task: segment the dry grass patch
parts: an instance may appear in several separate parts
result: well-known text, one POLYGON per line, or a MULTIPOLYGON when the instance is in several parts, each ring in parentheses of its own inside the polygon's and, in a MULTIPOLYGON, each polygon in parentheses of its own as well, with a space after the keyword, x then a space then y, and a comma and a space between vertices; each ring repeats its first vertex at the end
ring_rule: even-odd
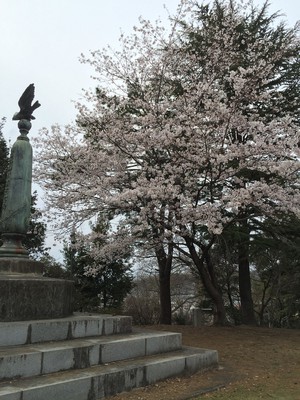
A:
POLYGON ((152 326, 144 328, 177 332, 182 332, 184 345, 218 350, 220 369, 203 373, 198 373, 192 376, 172 379, 144 388, 136 389, 131 392, 118 395, 113 397, 114 400, 180 400, 195 399, 250 400, 263 399, 300 400, 300 330, 274 329, 247 327, 208 327, 196 328, 189 326, 152 326))

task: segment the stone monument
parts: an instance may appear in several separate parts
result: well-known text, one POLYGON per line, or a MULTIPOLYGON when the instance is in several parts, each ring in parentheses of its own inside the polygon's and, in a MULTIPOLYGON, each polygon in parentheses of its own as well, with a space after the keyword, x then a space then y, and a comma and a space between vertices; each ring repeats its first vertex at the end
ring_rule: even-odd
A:
POLYGON ((0 321, 9 321, 51 318, 58 318, 72 314, 72 300, 73 282, 43 277, 43 263, 30 259, 27 249, 21 244, 28 231, 31 208, 32 156, 32 148, 27 135, 32 126, 31 121, 36 118, 31 113, 41 105, 37 100, 32 106, 34 95, 34 85, 30 84, 19 99, 20 111, 14 114, 13 120, 18 120, 18 126, 20 134, 12 147, 0 221, 1 238, 3 243, 0 249, 0 321))
POLYGON ((19 121, 20 134, 12 150, 0 226, 3 242, 0 252, 0 347, 1 351, 0 374, 0 400, 34 400, 38 399, 57 400, 96 400, 172 377, 194 373, 198 371, 216 367, 218 362, 218 355, 216 351, 182 346, 180 333, 133 330, 131 317, 94 314, 87 313, 72 315, 72 296, 73 282, 42 277, 42 264, 31 259, 21 242, 26 233, 30 216, 32 151, 27 135, 31 127, 32 111, 39 106, 38 101, 31 106, 34 95, 34 86, 30 85, 19 100, 20 112, 15 114, 14 119, 19 121))

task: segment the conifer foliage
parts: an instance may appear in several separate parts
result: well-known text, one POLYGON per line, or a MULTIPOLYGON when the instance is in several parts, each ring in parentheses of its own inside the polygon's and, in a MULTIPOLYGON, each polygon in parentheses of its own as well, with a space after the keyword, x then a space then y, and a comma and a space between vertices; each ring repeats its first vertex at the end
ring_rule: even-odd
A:
POLYGON ((98 221, 97 225, 93 227, 93 231, 99 234, 98 238, 89 246, 80 243, 80 236, 73 231, 70 238, 70 242, 65 244, 64 249, 64 253, 66 277, 75 281, 75 300, 74 309, 77 311, 108 311, 120 312, 123 304, 123 300, 133 287, 130 269, 129 257, 118 258, 111 261, 103 261, 100 263, 93 258, 88 250, 90 246, 96 247, 100 250, 105 243, 106 232, 109 228, 109 222, 98 221))

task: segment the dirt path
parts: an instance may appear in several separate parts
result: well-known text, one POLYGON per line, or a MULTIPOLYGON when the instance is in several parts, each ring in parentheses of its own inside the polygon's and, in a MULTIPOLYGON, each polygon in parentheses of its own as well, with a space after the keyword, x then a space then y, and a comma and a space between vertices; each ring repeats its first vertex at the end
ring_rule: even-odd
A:
POLYGON ((189 377, 171 379, 145 388, 137 389, 111 398, 115 400, 181 400, 204 398, 219 399, 259 399, 300 400, 300 330, 295 330, 240 327, 210 327, 196 328, 188 326, 153 326, 145 328, 159 330, 181 332, 183 336, 183 345, 214 349, 219 351, 219 362, 220 366, 218 370, 210 371, 203 374, 199 373, 189 377))

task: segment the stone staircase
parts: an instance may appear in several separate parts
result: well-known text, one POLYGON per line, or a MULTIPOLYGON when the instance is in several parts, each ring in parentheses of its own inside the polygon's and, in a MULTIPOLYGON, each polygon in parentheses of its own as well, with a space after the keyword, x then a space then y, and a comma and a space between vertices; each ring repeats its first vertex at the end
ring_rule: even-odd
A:
POLYGON ((197 371, 216 367, 218 360, 217 351, 183 347, 181 343, 181 335, 177 333, 144 331, 132 328, 131 317, 123 316, 91 315, 75 315, 71 317, 57 319, 0 323, 0 400, 96 400, 138 387, 145 386, 167 378, 184 374, 191 374, 197 371))

